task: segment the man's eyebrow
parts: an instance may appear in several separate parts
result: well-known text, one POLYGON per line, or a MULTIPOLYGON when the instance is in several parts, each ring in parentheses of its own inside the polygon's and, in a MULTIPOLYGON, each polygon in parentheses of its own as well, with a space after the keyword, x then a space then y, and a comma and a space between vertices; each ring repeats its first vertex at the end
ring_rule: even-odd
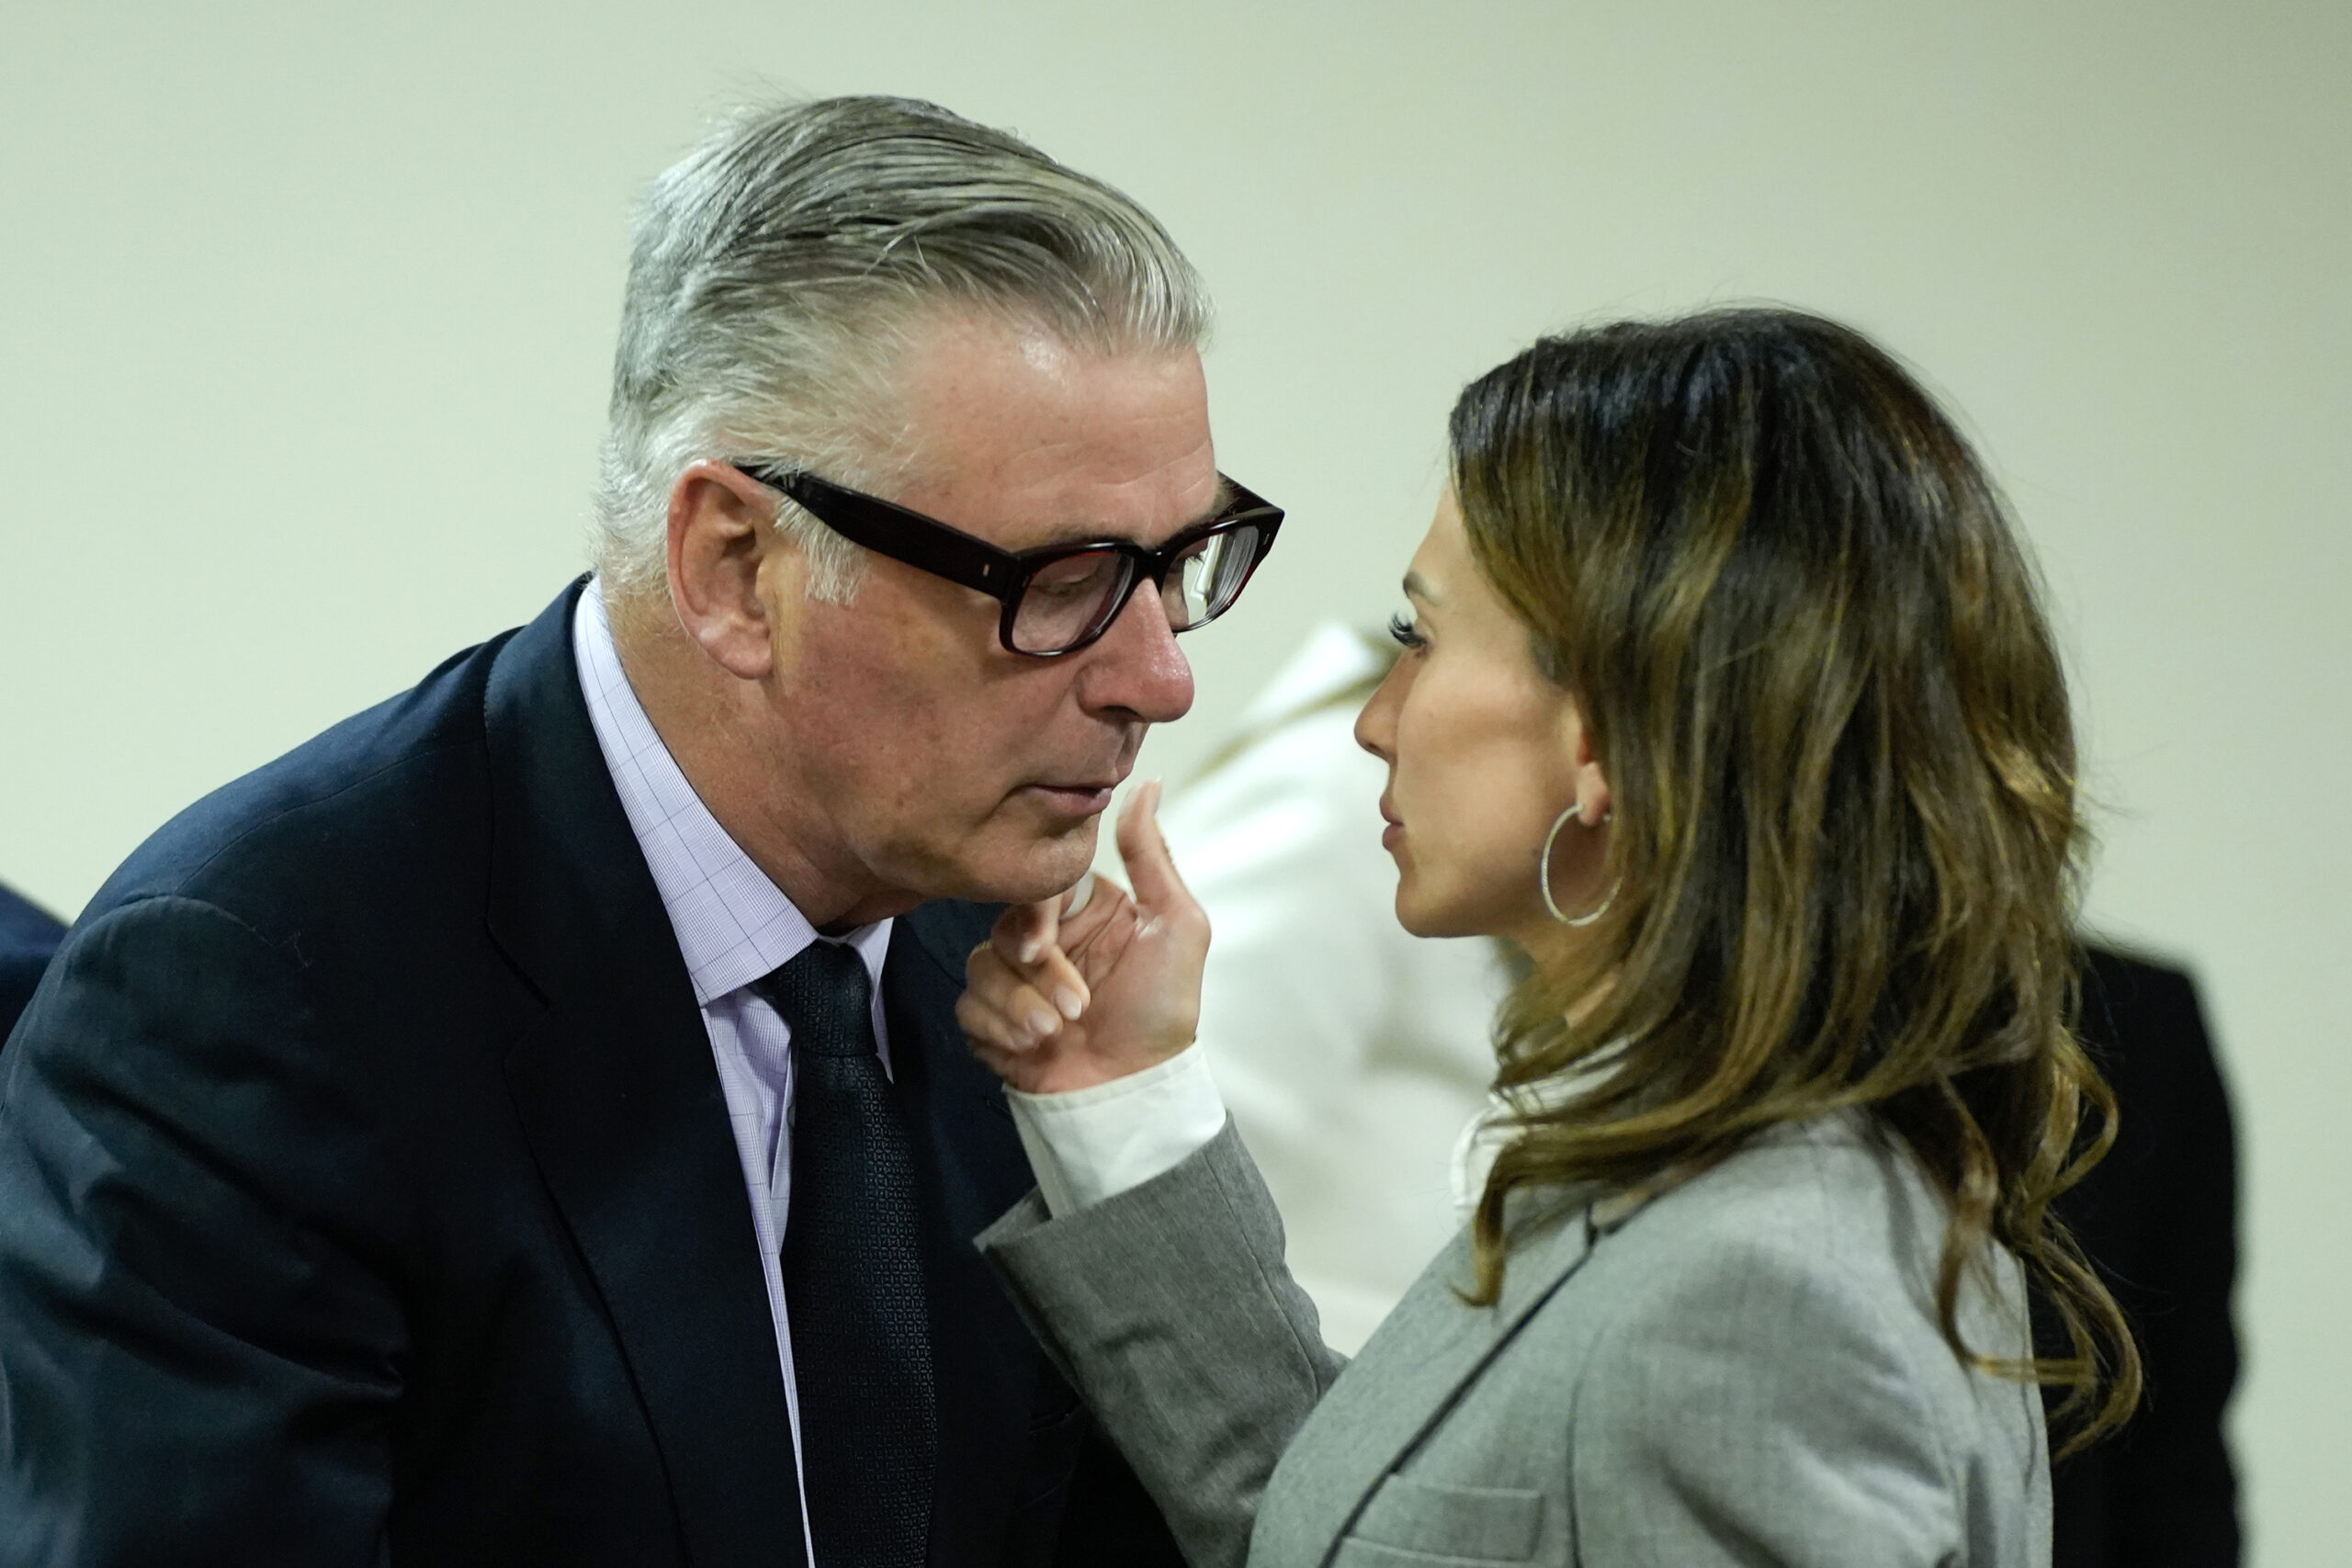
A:
MULTIPOLYGON (((1050 548, 1070 544, 1086 543, 1125 536, 1114 528, 1080 525, 1059 530, 1047 538, 1026 548, 1050 548)), ((1227 510, 1233 503, 1235 493, 1232 482, 1220 472, 1217 476, 1217 486, 1208 507, 1170 532, 1165 537, 1172 538, 1187 530, 1211 521, 1227 510)))
POLYGON ((1217 483, 1209 506, 1203 512, 1190 519, 1168 536, 1171 538, 1187 530, 1213 520, 1230 507, 1234 499, 1234 485, 1220 470, 1216 475, 1217 483))

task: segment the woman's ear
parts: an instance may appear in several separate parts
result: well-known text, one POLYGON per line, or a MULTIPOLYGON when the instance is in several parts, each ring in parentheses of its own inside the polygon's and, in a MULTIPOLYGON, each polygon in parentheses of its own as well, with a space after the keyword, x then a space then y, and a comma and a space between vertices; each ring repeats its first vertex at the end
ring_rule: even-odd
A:
POLYGON ((756 680, 767 675, 774 659, 770 608, 759 591, 763 559, 786 546, 772 524, 777 502, 774 494, 730 465, 704 459, 687 467, 670 491, 667 522, 667 568, 672 600, 682 627, 717 662, 738 678, 756 680))
POLYGON ((1601 766, 1595 761, 1579 764, 1577 774, 1578 801, 1582 804, 1582 815, 1589 823, 1599 825, 1609 821, 1613 808, 1611 793, 1601 766))
POLYGON ((1612 807, 1611 793, 1604 770, 1594 750, 1590 729, 1584 720, 1580 705, 1573 697, 1567 699, 1566 748, 1573 762, 1574 798, 1579 803, 1583 820, 1596 826, 1606 820, 1612 807))

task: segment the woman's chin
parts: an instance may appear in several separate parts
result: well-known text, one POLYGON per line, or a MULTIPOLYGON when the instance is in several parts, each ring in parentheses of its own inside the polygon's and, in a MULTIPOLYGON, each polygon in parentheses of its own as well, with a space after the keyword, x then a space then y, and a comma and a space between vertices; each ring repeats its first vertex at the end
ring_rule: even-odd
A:
POLYGON ((1409 885, 1401 883, 1393 908, 1400 927, 1412 936, 1426 938, 1446 938, 1486 934, 1474 923, 1464 923, 1462 911, 1450 908, 1442 903, 1417 897, 1409 885))

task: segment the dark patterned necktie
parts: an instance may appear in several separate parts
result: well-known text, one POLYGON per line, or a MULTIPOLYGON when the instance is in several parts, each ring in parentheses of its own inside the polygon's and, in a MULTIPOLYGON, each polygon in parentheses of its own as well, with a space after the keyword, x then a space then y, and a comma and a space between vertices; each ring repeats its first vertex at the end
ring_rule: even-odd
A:
POLYGON ((794 1073, 788 1209, 782 1262, 800 1420, 802 1469, 817 1568, 921 1568, 925 1555, 936 1448, 937 1416, 910 1139, 879 1063, 871 1019, 871 985, 863 959, 846 945, 820 940, 757 984, 790 1027, 794 1073))

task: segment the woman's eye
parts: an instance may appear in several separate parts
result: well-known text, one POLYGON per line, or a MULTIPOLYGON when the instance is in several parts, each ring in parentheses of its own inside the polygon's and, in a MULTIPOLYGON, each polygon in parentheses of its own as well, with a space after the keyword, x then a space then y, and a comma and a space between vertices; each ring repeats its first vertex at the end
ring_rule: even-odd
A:
POLYGON ((1416 624, 1400 614, 1391 616, 1387 628, 1390 636, 1401 648, 1409 650, 1425 647, 1428 639, 1416 624))

